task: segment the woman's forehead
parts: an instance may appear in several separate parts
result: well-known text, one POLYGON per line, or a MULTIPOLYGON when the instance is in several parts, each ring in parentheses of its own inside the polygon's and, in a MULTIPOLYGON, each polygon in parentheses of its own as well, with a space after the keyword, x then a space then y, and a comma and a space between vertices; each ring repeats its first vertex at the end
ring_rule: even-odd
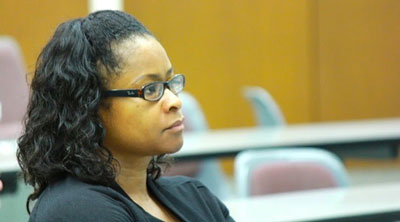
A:
POLYGON ((157 70, 154 71, 160 71, 159 68, 165 68, 167 65, 169 70, 171 65, 167 53, 163 47, 155 38, 151 37, 138 37, 131 41, 126 41, 120 45, 119 49, 120 55, 119 53, 120 58, 124 64, 124 68, 130 71, 135 71, 141 73, 144 71, 150 72, 152 68, 157 70))
POLYGON ((171 75, 173 71, 172 66, 169 59, 167 54, 161 44, 154 38, 149 36, 150 37, 138 37, 131 39, 126 40, 119 45, 116 51, 119 55, 118 56, 122 66, 120 74, 117 78, 128 84, 133 82, 137 79, 144 78, 147 76, 151 76, 158 75, 160 79, 164 79, 171 75))

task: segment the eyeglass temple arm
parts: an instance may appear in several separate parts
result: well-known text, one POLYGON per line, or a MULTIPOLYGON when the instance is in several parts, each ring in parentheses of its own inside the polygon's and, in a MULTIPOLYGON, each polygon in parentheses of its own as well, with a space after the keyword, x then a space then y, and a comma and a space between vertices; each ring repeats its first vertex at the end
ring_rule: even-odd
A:
POLYGON ((143 94, 142 90, 133 89, 131 90, 110 90, 105 92, 104 95, 106 97, 143 97, 143 94))

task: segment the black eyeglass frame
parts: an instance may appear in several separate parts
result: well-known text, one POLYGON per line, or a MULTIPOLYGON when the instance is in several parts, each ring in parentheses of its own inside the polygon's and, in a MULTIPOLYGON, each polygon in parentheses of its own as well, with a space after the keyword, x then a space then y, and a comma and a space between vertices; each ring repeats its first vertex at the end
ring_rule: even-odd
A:
POLYGON ((120 89, 109 90, 104 93, 104 97, 138 97, 142 98, 147 101, 157 101, 161 99, 164 94, 166 86, 169 90, 170 88, 170 83, 178 77, 182 77, 183 79, 183 83, 182 90, 178 92, 173 92, 176 94, 180 93, 184 88, 185 86, 186 80, 184 75, 182 74, 175 74, 171 79, 167 81, 163 81, 153 82, 147 84, 140 89, 126 89, 118 90, 120 89), (145 98, 144 94, 145 88, 155 84, 160 84, 158 83, 163 83, 162 93, 161 94, 158 98, 150 100, 145 98))

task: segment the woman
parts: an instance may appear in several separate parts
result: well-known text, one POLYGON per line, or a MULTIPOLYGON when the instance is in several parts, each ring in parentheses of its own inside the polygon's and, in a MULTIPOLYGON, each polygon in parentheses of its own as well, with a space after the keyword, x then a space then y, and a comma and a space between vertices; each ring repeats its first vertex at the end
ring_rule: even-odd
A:
POLYGON ((31 86, 31 93, 24 133, 19 139, 18 159, 23 171, 26 182, 34 187, 34 191, 29 197, 27 203, 28 213, 30 201, 37 200, 30 216, 30 221, 181 221, 233 221, 226 207, 200 183, 194 180, 182 177, 160 178, 160 164, 163 155, 176 152, 182 147, 183 117, 181 113, 182 102, 177 95, 184 88, 185 80, 183 75, 176 75, 164 49, 152 34, 139 22, 133 17, 120 11, 98 11, 85 18, 68 21, 60 25, 52 38, 40 54, 31 86))

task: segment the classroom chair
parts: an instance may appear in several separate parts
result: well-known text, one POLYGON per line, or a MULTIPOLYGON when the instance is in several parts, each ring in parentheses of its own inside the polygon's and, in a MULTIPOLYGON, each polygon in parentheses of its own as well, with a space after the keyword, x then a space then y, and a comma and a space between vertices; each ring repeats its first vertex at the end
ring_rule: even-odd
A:
POLYGON ((22 54, 17 42, 10 37, 2 36, 0 39, 0 102, 1 106, 0 113, 0 139, 15 139, 19 136, 22 129, 22 121, 27 107, 29 94, 28 85, 26 81, 26 72, 22 54))
MULTIPOLYGON (((16 140, 22 131, 22 123, 23 117, 26 111, 29 96, 27 83, 25 79, 25 67, 21 52, 17 42, 13 38, 6 36, 0 36, 0 101, 1 105, 0 114, 0 140, 16 140)), ((5 186, 5 192, 15 193, 17 188, 16 181, 16 172, 8 172, 1 175, 5 186)), ((0 147, 0 149, 6 149, 6 147, 0 147)))
POLYGON ((256 86, 247 86, 243 88, 243 94, 245 98, 251 104, 254 115, 255 113, 257 124, 260 126, 278 126, 285 125, 286 123, 284 116, 281 111, 278 105, 272 96, 264 89, 260 87, 256 86))
MULTIPOLYGON (((222 170, 217 159, 208 159, 204 160, 178 161, 171 166, 162 174, 166 176, 182 175, 192 177, 197 179, 205 185, 217 196, 222 199, 227 199, 230 195, 230 191, 226 176, 222 171, 222 170)), ((208 124, 201 108, 194 96, 189 93, 184 91, 179 94, 179 96, 182 101, 182 111, 185 118, 184 122, 185 132, 194 131, 203 131, 208 130, 208 124)))
POLYGON ((279 148, 275 149, 253 150, 240 152, 235 159, 235 183, 237 187, 238 197, 244 197, 285 192, 305 190, 334 187, 348 186, 348 176, 345 168, 341 161, 332 153, 321 149, 313 148, 279 148))
MULTIPOLYGON (((26 81, 26 70, 21 51, 18 44, 13 38, 6 36, 0 36, 0 102, 1 106, 0 111, 0 140, 14 140, 18 138, 22 130, 22 121, 27 107, 29 94, 28 85, 26 81)), ((18 176, 17 172, 0 172, 0 177, 4 183, 4 188, 0 195, 1 206, 0 209, 0 221, 27 221, 28 215, 25 209, 25 205, 28 195, 32 192, 32 188, 24 184, 23 179, 18 176)), ((5 147, 0 147, 0 149, 5 149, 5 147)))

